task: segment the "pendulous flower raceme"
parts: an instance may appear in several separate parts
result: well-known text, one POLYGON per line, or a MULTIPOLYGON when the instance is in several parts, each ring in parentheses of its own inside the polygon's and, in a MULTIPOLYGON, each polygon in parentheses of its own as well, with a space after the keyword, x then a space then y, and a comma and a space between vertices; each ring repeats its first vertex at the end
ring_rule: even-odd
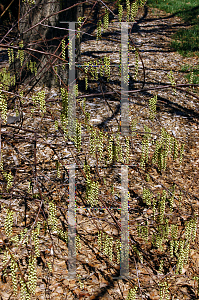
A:
MULTIPOLYGON (((64 39, 62 39, 61 48, 62 48, 61 53, 62 51, 62 59, 64 59, 65 61, 66 57, 65 52, 66 44, 64 39)), ((65 64, 62 63, 62 69, 65 69, 65 64)))
POLYGON ((22 50, 22 49, 24 45, 23 46, 23 41, 22 39, 19 43, 19 48, 22 48, 18 50, 17 54, 17 58, 21 59, 20 60, 21 67, 23 65, 24 57, 24 50, 22 50))
POLYGON ((97 35, 96 40, 99 41, 97 40, 101 39, 102 27, 102 22, 100 19, 97 24, 97 35))
POLYGON ((109 11, 106 7, 105 10, 105 14, 103 20, 104 26, 104 30, 108 29, 109 23, 109 11))

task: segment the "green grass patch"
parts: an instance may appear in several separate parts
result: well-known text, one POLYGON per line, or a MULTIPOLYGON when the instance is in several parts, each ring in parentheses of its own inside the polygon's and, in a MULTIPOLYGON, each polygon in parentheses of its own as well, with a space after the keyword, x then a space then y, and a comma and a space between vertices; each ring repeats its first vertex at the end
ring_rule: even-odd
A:
POLYGON ((194 25, 188 29, 181 29, 174 34, 173 36, 174 40, 171 43, 171 47, 178 51, 181 55, 189 57, 194 55, 199 56, 199 27, 198 25, 194 25))
POLYGON ((193 67, 187 64, 186 64, 181 67, 181 72, 186 73, 188 73, 185 76, 188 80, 190 83, 195 84, 199 84, 199 65, 197 65, 193 67))
POLYGON ((194 0, 174 0, 147 0, 147 5, 158 8, 158 9, 166 11, 168 13, 175 14, 180 17, 186 22, 192 24, 196 24, 199 20, 199 16, 198 18, 199 12, 199 8, 198 1, 194 0))
POLYGON ((167 13, 174 14, 179 17, 181 17, 184 22, 189 25, 193 25, 187 29, 181 29, 172 36, 173 40, 171 43, 171 47, 177 51, 184 56, 192 56, 196 55, 199 56, 199 8, 198 1, 194 0, 174 0, 176 1, 170 0, 148 0, 147 3, 150 7, 154 7, 167 12, 167 13))

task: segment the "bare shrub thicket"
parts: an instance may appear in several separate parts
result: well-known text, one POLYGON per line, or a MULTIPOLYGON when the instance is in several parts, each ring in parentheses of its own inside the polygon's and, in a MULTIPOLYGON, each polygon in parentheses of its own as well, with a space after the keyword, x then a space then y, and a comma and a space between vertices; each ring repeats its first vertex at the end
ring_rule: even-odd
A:
MULTIPOLYGON (((197 135, 193 134, 190 127, 189 140, 184 136, 178 139, 168 125, 169 114, 161 111, 159 93, 166 91, 166 97, 180 98, 181 94, 186 95, 188 101, 198 101, 198 95, 192 90, 196 85, 191 84, 177 84, 171 71, 168 75, 169 83, 163 86, 145 87, 145 69, 142 53, 136 44, 131 33, 134 22, 142 12, 145 2, 141 0, 121 2, 113 2, 101 1, 85 1, 85 15, 79 19, 76 28, 76 35, 92 42, 97 50, 93 56, 90 48, 90 60, 79 61, 75 68, 79 70, 73 95, 68 88, 68 77, 71 58, 72 43, 69 39, 69 31, 63 29, 58 37, 47 36, 41 32, 42 24, 49 30, 55 26, 57 31, 63 27, 60 23, 52 25, 49 20, 53 14, 58 14, 57 6, 53 6, 55 10, 46 9, 43 3, 40 19, 31 30, 41 36, 28 42, 23 39, 39 7, 38 1, 34 3, 26 2, 26 11, 11 29, 16 31, 17 25, 29 16, 30 24, 26 24, 15 38, 8 38, 6 34, 1 40, 0 46, 8 52, 9 66, 0 69, 0 102, 1 116, 0 139, 1 168, 0 175, 0 226, 0 241, 1 299, 124 299, 197 299, 199 293, 197 224, 198 220, 198 195, 191 188, 197 180, 197 135), (121 134, 121 78, 123 70, 121 66, 121 25, 115 22, 129 22, 129 33, 128 50, 131 61, 126 77, 129 89, 129 134, 121 134), (128 189, 124 198, 128 211, 129 277, 120 278, 120 264, 122 260, 121 241, 121 214, 125 207, 121 204, 123 176, 127 171, 128 189), (71 237, 68 233, 68 213, 70 201, 74 192, 75 197, 74 218, 72 222, 76 229, 76 236, 74 245, 76 253, 76 277, 72 280, 68 275, 68 241, 71 237), (56 85, 48 87, 39 77, 48 75, 56 85), (57 45, 52 52, 47 42, 57 37, 57 45), (75 115, 71 114, 71 100, 76 99, 75 115), (75 189, 69 178, 73 171, 75 175, 75 189), (73 117, 73 136, 69 132, 71 120, 68 116, 73 117), (106 48, 112 43, 114 47, 106 53, 106 48), (164 127, 160 120, 165 117, 164 127), (15 124, 15 116, 20 116, 15 124), (40 52, 42 59, 37 56, 40 52), (48 73, 41 72, 48 69, 48 73)), ((60 11, 66 10, 63 5, 60 11)))

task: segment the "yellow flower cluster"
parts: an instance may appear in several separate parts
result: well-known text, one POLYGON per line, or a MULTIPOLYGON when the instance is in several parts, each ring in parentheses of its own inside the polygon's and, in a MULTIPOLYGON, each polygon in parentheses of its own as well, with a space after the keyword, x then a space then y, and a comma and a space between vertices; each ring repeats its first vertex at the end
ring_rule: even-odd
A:
MULTIPOLYGON (((173 155, 173 160, 177 160, 176 159, 178 155, 179 142, 172 136, 169 135, 163 127, 161 131, 161 136, 160 140, 156 140, 156 146, 154 154, 153 153, 152 163, 154 163, 158 162, 158 168, 161 172, 162 168, 164 171, 166 168, 167 160, 169 153, 172 153, 173 155)), ((179 161, 181 165, 182 160, 182 156, 184 149, 183 143, 181 146, 180 155, 180 157, 179 161)))
POLYGON ((0 72, 0 80, 2 83, 1 82, 2 88, 3 90, 3 87, 6 91, 10 85, 13 86, 11 85, 15 85, 15 76, 14 74, 11 78, 10 73, 6 67, 2 69, 2 72, 0 72))
POLYGON ((76 137, 75 144, 77 148, 77 150, 80 154, 81 148, 81 123, 78 122, 78 120, 76 120, 76 137))
POLYGON ((20 277, 20 281, 21 289, 20 294, 21 292, 21 300, 30 300, 31 298, 30 294, 29 294, 27 289, 26 284, 23 279, 24 278, 20 277))
POLYGON ((89 148, 90 152, 90 155, 94 155, 97 147, 97 133, 96 129, 94 129, 90 128, 90 133, 89 131, 90 139, 90 150, 89 148))
POLYGON ((10 63, 14 62, 14 53, 13 48, 8 48, 8 52, 9 64, 12 64, 10 63))
POLYGON ((131 128, 132 136, 135 136, 136 134, 134 131, 136 130, 137 122, 138 121, 133 119, 131 122, 131 128))
POLYGON ((52 272, 52 266, 51 262, 47 262, 47 266, 50 272, 52 272))
POLYGON ((46 111, 45 93, 45 92, 46 91, 42 90, 38 92, 37 95, 32 96, 32 100, 34 105, 35 106, 39 104, 40 106, 40 108, 42 116, 43 116, 43 115, 46 111))
POLYGON ((153 122, 156 112, 156 106, 157 100, 157 96, 156 94, 153 98, 149 99, 149 104, 150 114, 150 118, 153 122))
POLYGON ((55 130, 58 130, 58 120, 55 120, 54 127, 55 125, 55 130))
POLYGON ((96 40, 99 41, 97 40, 101 39, 102 26, 102 22, 100 19, 97 24, 97 33, 96 40))
POLYGON ((103 71, 104 67, 103 63, 103 59, 99 59, 99 72, 101 77, 103 77, 104 72, 103 71))
POLYGON ((105 232, 98 231, 98 245, 100 253, 101 251, 102 250, 104 254, 108 256, 110 261, 114 260, 113 259, 113 237, 109 237, 105 232))
POLYGON ((185 246, 185 242, 184 240, 180 240, 179 243, 179 251, 180 252, 176 253, 178 257, 176 269, 176 274, 178 274, 178 271, 181 275, 183 267, 187 259, 188 259, 187 254, 189 251, 189 244, 188 242, 185 246))
POLYGON ((110 77, 110 57, 107 56, 107 58, 105 55, 104 60, 105 74, 106 77, 107 75, 107 81, 109 81, 110 77))
POLYGON ((91 76, 91 80, 95 80, 95 69, 94 64, 95 66, 95 61, 89 63, 90 65, 90 71, 92 78, 91 76))
POLYGON ((32 62, 30 59, 29 63, 29 65, 27 61, 27 69, 31 71, 32 74, 34 71, 36 77, 37 72, 37 69, 36 62, 32 62))
POLYGON ((9 188, 11 188, 13 179, 13 177, 10 171, 10 173, 3 172, 3 175, 4 177, 7 181, 7 187, 6 188, 8 192, 9 188))
POLYGON ((137 2, 136 0, 133 4, 132 2, 131 9, 131 21, 134 22, 134 20, 137 14, 138 10, 138 7, 137 2))
POLYGON ((40 109, 42 113, 42 117, 45 112, 46 112, 46 108, 45 95, 45 91, 44 90, 39 92, 38 93, 38 98, 40 102, 40 109))
POLYGON ((148 160, 149 143, 150 133, 151 133, 151 129, 145 125, 144 124, 144 128, 145 132, 148 132, 143 136, 142 143, 142 150, 140 166, 144 169, 148 160))
MULTIPOLYGON (((65 50, 66 44, 65 46, 65 41, 66 40, 62 39, 61 48, 62 46, 62 59, 66 60, 65 59, 65 50)), ((65 69, 65 63, 64 65, 62 61, 62 69, 65 69)))
POLYGON ((104 28, 104 30, 108 29, 109 23, 109 11, 106 7, 105 10, 105 14, 103 18, 104 28))
POLYGON ((85 77, 85 88, 87 91, 88 87, 88 78, 87 74, 88 72, 88 63, 84 62, 84 66, 85 64, 84 68, 86 76, 85 77))
POLYGON ((125 137, 126 147, 126 154, 125 163, 128 164, 129 164, 130 149, 130 142, 129 137, 125 137))
POLYGON ((128 295, 126 300, 135 300, 136 298, 136 293, 138 288, 136 285, 134 288, 129 290, 128 295))
POLYGON ((35 0, 22 0, 23 3, 25 3, 25 2, 30 5, 31 5, 35 4, 35 0))
POLYGON ((82 22, 84 17, 78 17, 78 27, 76 37, 79 38, 80 36, 80 32, 81 22, 82 22))
MULTIPOLYGON (((6 250, 4 253, 2 264, 3 264, 3 268, 7 263, 8 262, 10 255, 9 257, 9 252, 6 250)), ((7 277, 7 273, 6 268, 2 270, 4 271, 2 272, 4 277, 7 277)))
POLYGON ((5 124, 6 124, 7 120, 7 98, 5 94, 3 93, 2 88, 3 90, 3 86, 4 85, 0 84, 0 105, 1 117, 5 124))
MULTIPOLYGON (((167 75, 167 76, 169 79, 172 85, 173 86, 177 85, 176 84, 174 78, 173 71, 170 71, 167 75)), ((175 96, 176 94, 176 90, 177 89, 173 88, 174 94, 175 96)))
POLYGON ((148 221, 146 220, 144 225, 138 225, 137 228, 138 236, 142 237, 145 241, 146 243, 148 240, 149 231, 148 228, 148 221))
POLYGON ((130 14, 130 1, 128 0, 126 0, 126 5, 127 15, 126 22, 129 22, 130 14))
POLYGON ((195 216, 195 218, 190 220, 186 222, 185 229, 185 238, 188 242, 189 241, 192 239, 193 243, 194 241, 196 236, 197 224, 197 219, 195 216))
POLYGON ((166 281, 164 282, 163 282, 159 284, 160 288, 160 298, 158 299, 163 300, 166 299, 164 300, 169 300, 170 298, 168 287, 168 285, 166 281))
POLYGON ((86 164, 84 166, 84 171, 86 174, 86 189, 87 201, 91 206, 92 207, 98 204, 99 185, 99 182, 92 181, 90 171, 90 166, 86 164))
POLYGON ((23 65, 24 57, 24 50, 20 50, 23 48, 23 40, 19 42, 19 47, 22 48, 18 50, 17 54, 17 58, 21 59, 20 60, 21 67, 23 65))
POLYGON ((65 116, 67 117, 68 111, 68 90, 64 88, 61 88, 61 92, 62 104, 62 110, 65 116))
POLYGON ((28 243, 28 234, 27 236, 26 234, 28 230, 26 229, 28 228, 24 228, 24 229, 20 234, 20 242, 24 241, 23 242, 23 244, 26 243, 28 243), (24 236, 26 235, 26 237, 24 236), (24 238, 25 237, 25 240, 24 238))
POLYGON ((151 197, 152 195, 149 189, 145 188, 143 188, 143 202, 147 204, 145 205, 151 205, 151 197))
POLYGON ((142 255, 135 245, 132 245, 132 247, 133 253, 134 251, 139 258, 142 264, 143 262, 143 256, 142 255))
POLYGON ((61 116, 61 120, 62 126, 64 133, 64 139, 66 140, 67 139, 68 129, 67 131, 68 120, 64 114, 62 112, 61 116))
POLYGON ((192 83, 193 85, 193 80, 194 74, 192 70, 190 77, 190 81, 189 79, 191 85, 192 83))
POLYGON ((35 293, 35 291, 37 283, 37 279, 36 264, 36 258, 37 257, 33 256, 31 258, 30 256, 29 263, 29 267, 28 282, 28 286, 30 293, 34 295, 35 293))
POLYGON ((67 242, 68 240, 68 232, 67 231, 63 231, 62 229, 57 228, 57 232, 59 237, 60 238, 64 241, 67 242))
POLYGON ((90 180, 89 178, 87 181, 87 188, 86 186, 87 192, 87 203, 91 205, 91 207, 92 207, 98 204, 99 185, 99 182, 95 182, 90 180))
POLYGON ((57 174, 57 178, 60 178, 61 177, 60 172, 60 167, 59 169, 60 164, 58 160, 56 160, 56 164, 57 174))
POLYGON ((13 220, 13 211, 12 211, 8 209, 6 211, 6 217, 4 225, 5 232, 7 236, 7 237, 11 236, 12 232, 13 220))
POLYGON ((20 243, 19 242, 19 237, 17 234, 16 236, 12 236, 10 240, 16 244, 20 243))
POLYGON ((69 70, 72 70, 73 59, 72 46, 72 40, 69 40, 69 46, 68 44, 69 54, 69 70))
POLYGON ((123 8, 123 7, 120 3, 118 6, 118 12, 119 22, 122 22, 123 8))
POLYGON ((174 252, 174 240, 172 240, 174 239, 170 240, 169 247, 170 256, 172 259, 174 255, 173 250, 174 252))

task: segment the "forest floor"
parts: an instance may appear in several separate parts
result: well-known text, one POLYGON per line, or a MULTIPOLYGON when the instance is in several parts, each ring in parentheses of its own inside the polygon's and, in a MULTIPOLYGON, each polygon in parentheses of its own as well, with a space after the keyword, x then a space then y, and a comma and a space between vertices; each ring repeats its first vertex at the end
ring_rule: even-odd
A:
MULTIPOLYGON (((153 184, 152 192, 156 195, 164 189, 168 191, 172 184, 176 184, 176 192, 173 215, 167 210, 165 216, 178 225, 178 233, 182 232, 183 223, 195 213, 198 217, 199 200, 198 196, 199 166, 199 105, 197 88, 191 91, 186 87, 189 93, 179 90, 175 91, 167 88, 129 94, 130 108, 130 120, 137 120, 137 136, 133 139, 129 170, 130 214, 129 219, 129 231, 135 242, 143 246, 139 249, 145 260, 130 258, 130 270, 131 278, 130 287, 139 286, 141 293, 136 299, 160 300, 160 286, 157 284, 167 278, 171 300, 197 299, 197 285, 193 277, 199 275, 199 252, 198 235, 191 246, 189 262, 183 267, 182 274, 177 276, 167 260, 163 272, 158 272, 159 265, 158 258, 165 255, 161 249, 152 249, 150 239, 145 243, 136 230, 138 224, 144 224, 149 221, 149 226, 153 225, 152 219, 153 211, 142 204, 143 181, 147 187, 153 184), (145 124, 159 137, 162 126, 185 146, 182 164, 169 158, 166 171, 160 173, 153 165, 148 171, 151 179, 146 183, 144 172, 137 168, 141 154, 140 137, 145 124), (157 94, 157 106, 156 123, 149 120, 148 100, 157 94)), ((18 248, 16 243, 8 241, 5 235, 4 226, 6 210, 11 204, 14 215, 13 235, 19 234, 24 227, 30 228, 36 218, 40 204, 40 199, 35 198, 33 203, 31 193, 28 189, 30 176, 34 164, 33 133, 37 128, 37 180, 44 183, 40 186, 43 194, 57 205, 58 226, 67 229, 67 208, 68 184, 65 179, 66 169, 73 161, 70 151, 74 151, 72 143, 66 146, 62 134, 54 129, 54 120, 60 120, 61 104, 59 91, 55 89, 46 92, 47 97, 56 100, 47 104, 47 116, 41 117, 39 110, 30 118, 30 97, 38 92, 36 88, 26 99, 23 105, 23 122, 22 126, 23 138, 19 138, 18 130, 21 125, 5 126, 1 128, 2 149, 4 165, 4 170, 16 170, 14 177, 14 187, 11 194, 4 192, 0 200, 1 207, 0 214, 1 225, 0 230, 0 246, 4 251, 8 246, 20 263, 22 272, 27 272, 27 262, 25 258, 32 252, 29 243, 18 248), (56 161, 59 157, 63 164, 60 168, 61 177, 57 179, 56 161)), ((129 288, 129 282, 125 280, 113 280, 112 276, 117 278, 120 269, 115 251, 111 262, 104 252, 100 251, 97 238, 99 229, 117 238, 119 232, 113 225, 113 221, 107 211, 93 211, 87 207, 80 207, 80 203, 85 203, 85 190, 82 183, 84 179, 81 173, 77 170, 76 181, 77 221, 77 232, 80 239, 80 245, 77 251, 77 272, 82 279, 72 280, 67 277, 68 248, 62 231, 55 230, 48 234, 46 229, 41 226, 39 238, 39 247, 40 255, 37 259, 37 273, 38 279, 34 299, 127 299, 129 288)), ((171 36, 176 30, 185 26, 178 17, 172 17, 167 13, 151 8, 142 8, 133 29, 132 38, 136 47, 138 47, 144 64, 145 72, 145 88, 153 88, 157 86, 167 86, 169 82, 167 75, 172 70, 176 84, 188 84, 181 70, 182 65, 187 64, 195 66, 199 63, 198 57, 185 58, 170 49, 171 36)), ((106 96, 106 102, 96 96, 86 98, 85 109, 91 113, 91 124, 96 128, 103 124, 108 132, 115 132, 120 121, 118 110, 119 98, 106 96)), ((87 61, 110 54, 111 63, 118 63, 120 35, 115 24, 111 23, 106 40, 96 42, 93 38, 84 38, 81 47, 82 61, 87 61)), ((106 177, 106 188, 114 186, 115 205, 118 206, 119 201, 121 166, 116 165, 109 173, 100 168, 100 175, 106 177)), ((2 275, 0 283, 0 300, 17 299, 13 293, 10 275, 6 277, 2 275)), ((104 92, 119 89, 120 81, 117 68, 115 68, 108 83, 103 85, 104 92)), ((137 80, 130 80, 129 90, 141 89, 144 82, 142 63, 139 59, 137 80)), ((79 155, 80 166, 83 166, 88 144, 87 133, 83 130, 82 141, 86 146, 79 155)), ((80 94, 96 94, 101 90, 94 82, 86 93, 80 83, 80 94)), ((131 79, 134 75, 135 53, 131 51, 129 57, 131 79)), ((112 201, 102 183, 100 187, 102 198, 107 196, 107 204, 112 201)), ((6 190, 4 175, 0 175, 1 193, 6 190)), ((3 265, 3 250, 0 254, 0 270, 3 265)), ((118 212, 114 212, 115 219, 119 220, 120 216, 118 212)), ((91 25, 88 33, 93 34, 91 25)), ((92 158, 88 164, 93 165, 92 158)), ((10 110, 9 114, 15 112, 10 110)))

